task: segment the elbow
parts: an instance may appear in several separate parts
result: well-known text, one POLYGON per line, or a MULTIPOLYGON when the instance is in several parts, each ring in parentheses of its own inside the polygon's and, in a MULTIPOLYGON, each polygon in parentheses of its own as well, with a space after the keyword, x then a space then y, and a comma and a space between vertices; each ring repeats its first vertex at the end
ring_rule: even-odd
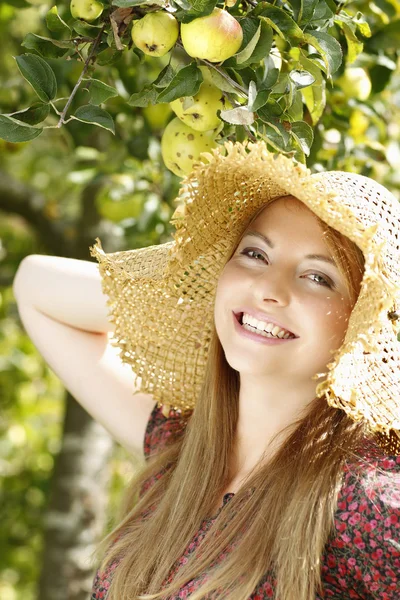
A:
POLYGON ((29 269, 32 262, 32 258, 37 255, 29 255, 24 257, 20 263, 15 274, 12 285, 12 289, 14 297, 17 303, 22 299, 23 293, 25 274, 28 268, 29 269))

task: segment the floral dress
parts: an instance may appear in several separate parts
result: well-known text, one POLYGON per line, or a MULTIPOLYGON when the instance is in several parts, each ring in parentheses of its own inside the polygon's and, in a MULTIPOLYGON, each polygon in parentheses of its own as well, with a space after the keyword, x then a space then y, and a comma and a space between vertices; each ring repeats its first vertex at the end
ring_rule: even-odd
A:
MULTIPOLYGON (((385 456, 380 449, 374 446, 373 451, 366 454, 360 477, 360 465, 346 464, 342 486, 338 498, 338 505, 334 522, 334 531, 325 547, 322 559, 322 571, 323 593, 316 596, 316 600, 346 600, 350 599, 377 600, 400 600, 400 457, 385 456)), ((183 413, 171 409, 166 417, 156 404, 150 416, 144 439, 144 451, 147 458, 184 431, 190 412, 183 413)), ((204 520, 170 575, 170 580, 207 533, 218 515, 235 494, 229 493, 224 496, 222 505, 215 516, 204 520)), ((104 572, 97 571, 93 584, 91 600, 106 600, 116 561, 104 572)), ((274 580, 267 574, 260 582, 248 600, 265 600, 274 597, 274 580)), ((206 574, 187 582, 171 600, 187 599, 205 580, 206 574)), ((153 483, 150 479, 143 491, 153 483)))

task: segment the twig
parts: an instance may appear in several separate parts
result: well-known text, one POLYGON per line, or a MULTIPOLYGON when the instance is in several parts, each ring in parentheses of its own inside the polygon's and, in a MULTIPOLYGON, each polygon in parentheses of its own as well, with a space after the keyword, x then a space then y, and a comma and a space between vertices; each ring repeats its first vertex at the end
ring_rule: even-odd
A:
POLYGON ((60 116, 60 119, 57 125, 58 129, 63 125, 65 116, 80 85, 88 69, 90 61, 96 49, 99 44, 103 33, 106 26, 104 23, 97 36, 94 41, 92 48, 85 62, 84 67, 72 92, 60 116))

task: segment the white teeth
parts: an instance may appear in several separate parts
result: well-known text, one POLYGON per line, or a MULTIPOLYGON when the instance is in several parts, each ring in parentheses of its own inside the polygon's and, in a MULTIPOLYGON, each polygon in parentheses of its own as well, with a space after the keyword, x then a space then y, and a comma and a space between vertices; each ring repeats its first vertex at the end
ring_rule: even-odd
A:
POLYGON ((243 315, 242 322, 243 326, 250 325, 253 329, 256 328, 262 335, 263 331, 272 335, 267 337, 277 337, 281 339, 285 338, 286 339, 292 335, 289 332, 271 323, 260 321, 253 317, 245 313, 243 315))

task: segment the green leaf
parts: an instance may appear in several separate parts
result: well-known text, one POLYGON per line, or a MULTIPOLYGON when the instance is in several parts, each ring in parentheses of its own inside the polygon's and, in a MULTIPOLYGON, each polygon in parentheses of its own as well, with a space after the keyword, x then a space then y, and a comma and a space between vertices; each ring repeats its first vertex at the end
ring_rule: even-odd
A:
POLYGON ((342 62, 343 53, 339 42, 329 34, 318 31, 313 31, 312 34, 308 32, 304 34, 304 39, 311 45, 316 48, 319 53, 320 53, 325 65, 328 77, 330 77, 340 66, 342 62))
POLYGON ((309 156, 314 137, 313 130, 306 122, 302 121, 299 121, 291 123, 291 135, 295 138, 305 155, 309 156))
MULTIPOLYGON (((148 0, 113 0, 111 4, 114 6, 125 8, 130 7, 143 5, 147 5, 149 4, 148 0)), ((165 4, 164 0, 152 0, 151 4, 163 6, 165 6, 165 4)))
POLYGON ((320 0, 317 4, 314 11, 312 19, 312 24, 314 25, 325 26, 325 22, 333 18, 337 10, 334 0, 320 0))
POLYGON ((82 88, 88 90, 90 95, 89 99, 89 103, 95 105, 99 105, 107 100, 112 97, 118 96, 117 90, 111 86, 108 85, 97 79, 84 78, 84 81, 89 82, 87 88, 82 88))
POLYGON ((100 52, 97 56, 96 62, 98 66, 110 65, 116 63, 120 59, 122 55, 122 51, 119 51, 112 48, 107 48, 100 52))
POLYGON ((211 82, 222 91, 230 93, 240 94, 236 87, 229 83, 217 70, 212 67, 210 67, 208 71, 210 79, 213 81, 211 82))
POLYGON ((90 105, 85 105, 78 108, 75 113, 74 116, 77 120, 97 125, 105 129, 110 131, 115 135, 115 129, 113 120, 110 114, 102 108, 96 106, 90 105))
POLYGON ((348 49, 346 63, 349 64, 353 63, 357 57, 363 50, 363 43, 359 41, 355 33, 355 26, 356 25, 352 26, 346 23, 342 23, 342 28, 345 35, 348 49))
POLYGON ((177 20, 182 20, 180 21, 186 23, 195 18, 210 15, 214 8, 217 4, 218 0, 190 0, 189 5, 184 11, 183 18, 177 20))
POLYGON ((289 16, 287 12, 280 8, 273 6, 264 6, 262 10, 259 14, 260 18, 264 19, 278 34, 282 39, 286 39, 298 41, 303 39, 303 32, 294 20, 289 16))
POLYGON ((302 66, 315 77, 315 83, 311 86, 302 89, 301 92, 303 98, 311 117, 313 125, 317 123, 321 117, 324 111, 326 103, 326 87, 325 80, 318 65, 304 55, 303 51, 302 49, 299 60, 302 66))
POLYGON ((41 57, 28 53, 15 57, 20 71, 23 76, 33 88, 39 97, 44 102, 48 102, 54 99, 57 93, 57 82, 54 72, 48 64, 41 57))
POLYGON ((63 33, 70 35, 71 31, 70 27, 66 24, 60 16, 59 17, 57 6, 53 6, 46 14, 46 23, 49 30, 54 32, 63 33))
POLYGON ((295 69, 289 73, 289 77, 295 85, 298 90, 302 88, 307 87, 315 82, 315 78, 312 74, 305 70, 299 70, 295 69))
POLYGON ((195 95, 198 91, 203 80, 202 73, 195 63, 191 63, 191 64, 179 70, 166 89, 165 89, 157 96, 157 102, 165 102, 163 103, 171 102, 182 97, 195 95))
POLYGON ((137 93, 133 93, 128 100, 128 105, 136 107, 142 107, 142 108, 146 107, 150 104, 155 104, 157 99, 158 91, 155 89, 153 84, 150 84, 144 88, 144 89, 137 93))
POLYGON ((169 62, 168 65, 162 69, 153 84, 156 87, 164 88, 168 86, 172 81, 176 75, 176 72, 170 64, 169 62))
POLYGON ((93 25, 83 21, 77 20, 72 23, 72 27, 74 31, 83 36, 93 39, 97 36, 102 26, 101 24, 97 25, 93 25))
POLYGON ((64 56, 68 51, 68 50, 73 48, 72 42, 62 41, 55 40, 51 38, 46 38, 29 32, 25 37, 21 45, 30 50, 34 50, 44 58, 59 58, 64 56))
POLYGON ((236 58, 237 64, 241 64, 247 61, 253 53, 256 46, 260 37, 261 29, 261 22, 260 22, 256 32, 247 45, 243 50, 236 54, 236 58))
POLYGON ((259 90, 255 99, 251 107, 251 110, 256 111, 260 108, 264 106, 267 102, 269 98, 271 91, 272 90, 259 90))
POLYGON ((40 102, 37 102, 30 107, 21 111, 7 115, 25 123, 31 125, 35 125, 44 121, 47 117, 50 111, 49 104, 40 102))
POLYGON ((273 39, 273 32, 271 27, 264 21, 260 20, 259 26, 256 33, 244 49, 238 54, 235 57, 237 64, 243 67, 254 63, 258 63, 267 56, 268 56, 271 50, 273 39))
POLYGON ((291 0, 290 5, 292 6, 294 19, 297 24, 302 25, 309 22, 313 18, 314 12, 319 0, 291 0))
POLYGON ((42 128, 35 128, 10 117, 6 115, 0 115, 0 138, 13 143, 30 141, 39 136, 43 130, 42 128))
POLYGON ((287 117, 290 122, 301 121, 303 120, 304 111, 304 107, 302 94, 300 90, 296 90, 293 97, 291 106, 286 110, 287 117))

